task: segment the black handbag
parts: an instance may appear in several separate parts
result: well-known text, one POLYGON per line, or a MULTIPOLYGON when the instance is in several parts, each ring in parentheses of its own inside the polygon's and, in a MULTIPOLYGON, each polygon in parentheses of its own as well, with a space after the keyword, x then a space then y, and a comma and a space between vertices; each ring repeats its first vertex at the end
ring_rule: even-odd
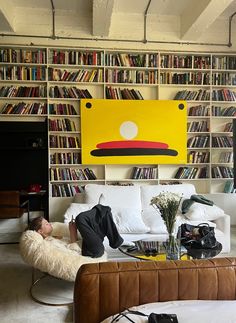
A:
POLYGON ((185 223, 179 227, 178 237, 179 236, 181 240, 181 244, 188 249, 213 249, 217 247, 219 243, 217 241, 215 236, 214 227, 210 227, 208 223, 202 223, 196 226, 185 223))
POLYGON ((147 317, 148 321, 146 322, 151 323, 178 323, 178 320, 176 314, 156 313, 152 313, 149 315, 143 313, 139 311, 131 310, 128 309, 124 311, 115 316, 110 323, 117 322, 123 317, 124 317, 130 322, 135 323, 135 321, 129 316, 127 315, 135 315, 147 317))

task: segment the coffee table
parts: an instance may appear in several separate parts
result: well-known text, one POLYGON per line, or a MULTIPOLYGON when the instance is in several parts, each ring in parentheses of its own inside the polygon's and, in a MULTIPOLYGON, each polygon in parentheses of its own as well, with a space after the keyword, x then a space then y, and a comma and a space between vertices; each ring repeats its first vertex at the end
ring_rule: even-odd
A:
MULTIPOLYGON (((159 251, 154 254, 150 253, 148 254, 143 251, 133 247, 123 245, 118 248, 122 253, 130 257, 131 257, 142 260, 161 261, 165 261, 166 259, 166 254, 164 250, 164 247, 161 247, 159 251)), ((222 250, 222 246, 220 243, 213 249, 189 249, 183 248, 180 252, 180 260, 193 259, 203 259, 212 258, 218 255, 222 250)), ((159 243, 163 245, 163 241, 159 243)))

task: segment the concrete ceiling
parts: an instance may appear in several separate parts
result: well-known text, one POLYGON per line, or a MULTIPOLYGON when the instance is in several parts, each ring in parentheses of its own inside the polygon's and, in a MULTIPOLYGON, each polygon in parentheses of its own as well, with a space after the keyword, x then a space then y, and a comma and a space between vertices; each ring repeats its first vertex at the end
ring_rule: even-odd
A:
POLYGON ((71 36, 74 34, 78 36, 110 38, 116 35, 123 38, 130 37, 131 31, 139 30, 140 33, 144 26, 145 12, 147 9, 147 27, 150 18, 153 26, 161 21, 161 32, 174 33, 178 28, 178 38, 181 40, 189 40, 193 41, 199 39, 202 35, 206 34, 211 26, 217 22, 222 20, 228 23, 230 17, 236 10, 236 0, 125 0, 7 0, 0 0, 0 33, 3 34, 45 35, 45 31, 50 36, 53 29, 52 24, 52 6, 54 6, 55 20, 54 32, 58 35, 71 36))

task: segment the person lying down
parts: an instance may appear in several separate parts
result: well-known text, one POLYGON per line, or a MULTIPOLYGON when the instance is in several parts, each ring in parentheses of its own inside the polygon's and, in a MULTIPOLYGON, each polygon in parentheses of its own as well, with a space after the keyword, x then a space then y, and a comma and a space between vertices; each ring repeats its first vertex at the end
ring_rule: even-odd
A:
POLYGON ((76 216, 75 221, 71 221, 69 224, 54 222, 50 223, 42 217, 37 217, 31 221, 28 228, 22 235, 20 241, 20 253, 23 259, 26 263, 39 270, 48 273, 53 276, 70 281, 75 281, 76 276, 79 269, 83 264, 90 263, 97 263, 107 261, 107 255, 104 249, 103 241, 106 236, 112 248, 117 248, 123 243, 123 239, 119 234, 113 221, 110 207, 99 204, 88 211, 83 212, 76 216))
POLYGON ((69 221, 69 240, 62 236, 54 235, 53 225, 42 217, 38 217, 32 220, 27 229, 38 232, 43 238, 56 244, 55 238, 61 240, 60 244, 70 249, 80 251, 82 255, 94 258, 101 257, 104 253, 104 247, 103 242, 105 237, 108 238, 110 247, 117 248, 123 243, 123 239, 118 232, 117 228, 113 220, 110 207, 97 204, 91 210, 83 212, 76 216, 75 221, 69 221))

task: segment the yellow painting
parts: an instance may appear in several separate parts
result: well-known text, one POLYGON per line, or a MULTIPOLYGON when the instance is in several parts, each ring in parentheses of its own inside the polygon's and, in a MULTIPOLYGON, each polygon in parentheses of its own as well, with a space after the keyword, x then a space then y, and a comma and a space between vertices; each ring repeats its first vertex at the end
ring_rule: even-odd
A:
POLYGON ((185 101, 169 100, 116 100, 94 99, 81 99, 81 130, 82 164, 185 164, 187 161, 187 109, 185 101))

